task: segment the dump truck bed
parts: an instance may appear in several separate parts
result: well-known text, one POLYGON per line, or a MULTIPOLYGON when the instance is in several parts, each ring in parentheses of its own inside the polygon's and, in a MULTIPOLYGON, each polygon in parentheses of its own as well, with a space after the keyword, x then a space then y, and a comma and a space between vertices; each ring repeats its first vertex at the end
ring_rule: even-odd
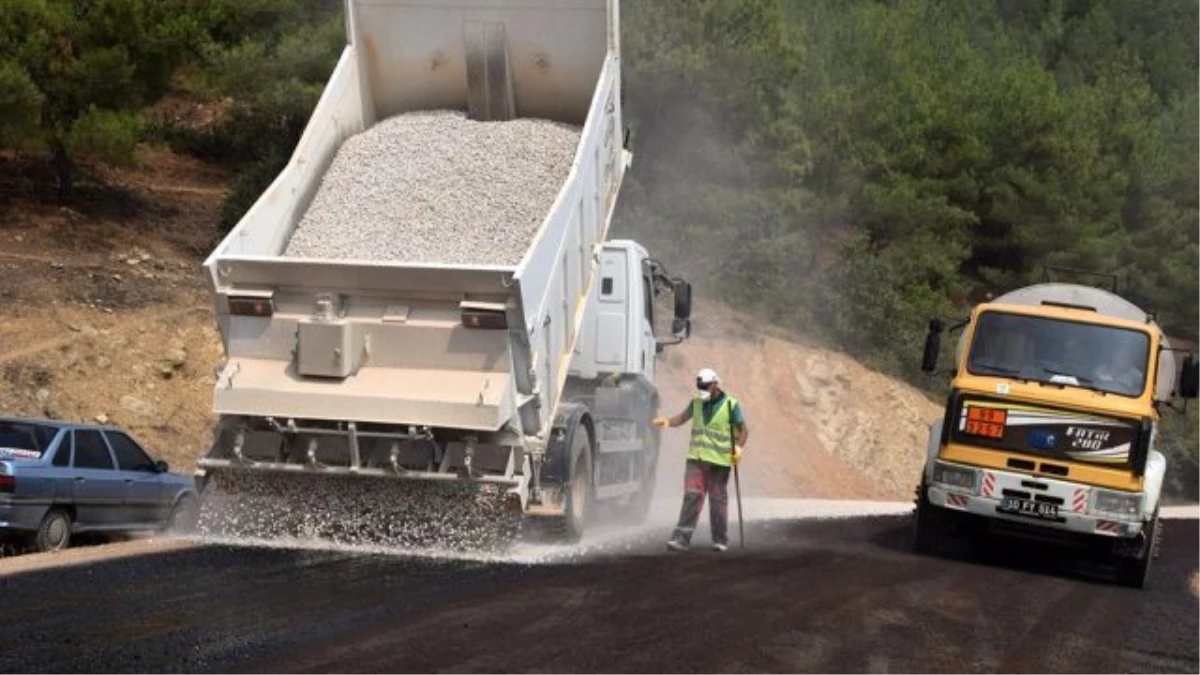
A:
POLYGON ((217 414, 369 422, 540 433, 557 406, 582 322, 598 250, 604 241, 629 155, 623 148, 615 5, 602 0, 448 0, 348 0, 346 46, 289 164, 205 262, 228 359, 213 394, 217 414), (462 110, 476 119, 539 118, 583 126, 571 166, 523 256, 517 264, 475 264, 283 257, 284 249, 319 188, 323 176, 346 139, 389 117, 419 110, 462 110))

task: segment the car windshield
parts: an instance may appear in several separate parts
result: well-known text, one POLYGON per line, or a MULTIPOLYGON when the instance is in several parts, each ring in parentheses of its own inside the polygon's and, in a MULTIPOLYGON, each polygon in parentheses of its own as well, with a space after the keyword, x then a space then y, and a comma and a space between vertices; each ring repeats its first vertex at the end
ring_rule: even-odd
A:
POLYGON ((1146 333, 1134 330, 1041 317, 985 311, 980 317, 975 330, 968 361, 968 371, 977 375, 995 375, 1025 380, 1080 387, 1127 396, 1139 396, 1145 389, 1150 340, 1146 333))
POLYGON ((0 420, 0 459, 36 459, 41 457, 49 447, 59 429, 53 425, 25 422, 0 420))

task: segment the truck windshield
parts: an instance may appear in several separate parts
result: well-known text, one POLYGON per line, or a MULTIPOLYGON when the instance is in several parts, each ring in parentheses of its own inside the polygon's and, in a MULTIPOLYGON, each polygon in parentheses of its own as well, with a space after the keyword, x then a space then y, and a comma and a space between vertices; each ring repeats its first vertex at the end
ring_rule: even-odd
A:
POLYGON ((983 312, 976 326, 968 358, 968 371, 976 375, 992 375, 1085 388, 1132 397, 1140 395, 1145 389, 1150 340, 1146 333, 1128 329, 1041 317, 995 312, 983 312))
POLYGON ((52 425, 25 422, 0 420, 0 459, 37 459, 46 451, 56 435, 58 428, 52 425))

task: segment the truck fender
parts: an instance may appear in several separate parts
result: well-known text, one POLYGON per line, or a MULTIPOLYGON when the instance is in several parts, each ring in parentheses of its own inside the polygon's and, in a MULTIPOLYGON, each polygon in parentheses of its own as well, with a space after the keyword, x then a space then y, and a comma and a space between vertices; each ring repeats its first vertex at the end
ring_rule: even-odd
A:
POLYGON ((1143 517, 1148 520, 1158 507, 1167 466, 1167 460, 1158 450, 1151 450, 1148 457, 1144 475, 1145 477, 1144 490, 1143 517))

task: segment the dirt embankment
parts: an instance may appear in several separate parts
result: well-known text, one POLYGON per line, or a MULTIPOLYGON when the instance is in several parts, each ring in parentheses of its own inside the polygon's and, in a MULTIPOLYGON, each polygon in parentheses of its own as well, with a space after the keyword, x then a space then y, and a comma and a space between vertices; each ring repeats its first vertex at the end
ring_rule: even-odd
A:
MULTIPOLYGON (((702 367, 712 367, 721 375, 725 388, 741 401, 752 433, 742 468, 743 491, 754 496, 902 500, 910 499, 925 453, 928 424, 940 416, 940 408, 912 387, 871 370, 844 354, 805 345, 800 337, 761 327, 757 320, 714 303, 697 302, 693 336, 683 345, 668 349, 658 374, 665 414, 679 413, 692 397, 695 374, 702 367)), ((681 453, 686 434, 676 430, 664 450, 681 453)))
POLYGON ((77 186, 77 201, 69 208, 59 208, 52 199, 53 181, 36 163, 0 154, 0 414, 106 422, 128 428, 154 454, 179 470, 190 471, 210 436, 212 371, 221 354, 199 262, 214 242, 215 227, 227 179, 208 165, 161 150, 142 148, 142 166, 132 171, 96 169, 77 186))

